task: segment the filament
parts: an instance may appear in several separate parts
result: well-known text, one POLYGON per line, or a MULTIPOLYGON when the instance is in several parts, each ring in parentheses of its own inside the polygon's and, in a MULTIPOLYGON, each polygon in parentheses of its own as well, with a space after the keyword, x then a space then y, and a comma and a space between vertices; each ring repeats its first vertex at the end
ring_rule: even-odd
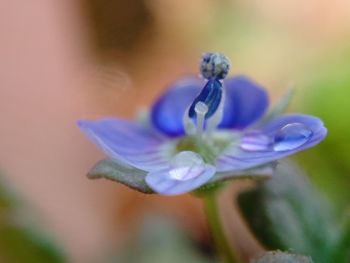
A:
POLYGON ((204 103, 200 101, 197 104, 196 102, 195 108, 197 124, 197 135, 200 136, 203 134, 205 121, 205 116, 208 111, 208 106, 204 103))

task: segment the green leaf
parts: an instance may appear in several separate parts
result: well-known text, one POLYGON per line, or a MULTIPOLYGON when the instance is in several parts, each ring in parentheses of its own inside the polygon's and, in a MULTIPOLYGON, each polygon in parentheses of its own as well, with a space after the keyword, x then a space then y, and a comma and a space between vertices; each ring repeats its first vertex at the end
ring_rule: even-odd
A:
POLYGON ((258 259, 253 261, 252 263, 311 263, 313 262, 311 258, 309 257, 295 254, 277 251, 272 251, 266 253, 261 257, 258 259))
POLYGON ((273 178, 259 184, 255 189, 244 192, 239 195, 238 200, 239 206, 243 216, 246 220, 252 231, 261 243, 269 249, 292 250, 302 254, 306 254, 311 256, 317 263, 328 262, 330 256, 336 240, 339 236, 339 222, 337 222, 330 206, 323 198, 310 184, 303 175, 300 169, 290 163, 283 163, 277 166, 275 174, 273 178))
POLYGON ((115 160, 109 159, 104 159, 97 163, 89 172, 87 176, 91 179, 105 178, 111 180, 121 183, 135 190, 139 191, 143 193, 154 193, 152 189, 146 184, 145 179, 147 172, 144 171, 131 166, 127 166, 115 160))

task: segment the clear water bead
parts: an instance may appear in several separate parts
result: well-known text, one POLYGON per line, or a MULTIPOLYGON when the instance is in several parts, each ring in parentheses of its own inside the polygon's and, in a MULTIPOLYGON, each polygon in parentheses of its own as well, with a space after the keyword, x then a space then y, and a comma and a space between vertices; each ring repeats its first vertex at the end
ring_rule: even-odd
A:
POLYGON ((301 146, 307 142, 309 141, 313 134, 312 130, 305 125, 301 123, 291 123, 293 124, 288 124, 281 128, 276 134, 274 138, 274 142, 273 149, 276 151, 286 151, 295 149, 301 146))
POLYGON ((171 168, 169 172, 169 176, 174 179, 183 181, 191 179, 197 176, 198 176, 198 171, 200 170, 204 170, 205 164, 201 156, 200 155, 190 151, 183 151, 174 156, 170 163, 171 168))

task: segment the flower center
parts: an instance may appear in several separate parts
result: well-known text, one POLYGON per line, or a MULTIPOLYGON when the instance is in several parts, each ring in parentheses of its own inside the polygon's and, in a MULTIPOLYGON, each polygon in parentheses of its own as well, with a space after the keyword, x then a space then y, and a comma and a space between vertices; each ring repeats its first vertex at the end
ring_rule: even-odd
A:
POLYGON ((228 145, 232 145, 234 142, 238 146, 240 142, 241 137, 241 133, 235 133, 231 131, 230 132, 226 131, 219 131, 212 134, 210 141, 204 139, 195 135, 189 136, 184 137, 177 142, 175 152, 191 151, 197 153, 201 156, 206 163, 214 163, 216 159, 225 149, 228 145))

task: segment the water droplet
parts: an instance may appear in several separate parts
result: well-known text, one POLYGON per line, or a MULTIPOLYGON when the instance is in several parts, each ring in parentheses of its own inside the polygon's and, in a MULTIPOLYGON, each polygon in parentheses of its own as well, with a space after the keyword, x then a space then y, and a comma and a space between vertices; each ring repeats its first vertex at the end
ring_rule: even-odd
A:
POLYGON ((269 149, 271 142, 270 138, 267 136, 263 134, 256 132, 251 132, 249 133, 244 135, 241 140, 240 143, 240 148, 246 151, 265 151, 269 149))
POLYGON ((276 151, 286 151, 295 149, 301 146, 307 142, 312 136, 313 133, 312 130, 305 125, 301 123, 292 123, 286 125, 279 130, 276 134, 274 140, 274 144, 273 149, 276 151))
POLYGON ((189 151, 183 151, 174 156, 170 163, 171 168, 169 172, 169 176, 174 179, 183 181, 191 179, 197 176, 198 176, 198 169, 203 170, 205 165, 205 164, 201 156, 193 152, 189 151))

